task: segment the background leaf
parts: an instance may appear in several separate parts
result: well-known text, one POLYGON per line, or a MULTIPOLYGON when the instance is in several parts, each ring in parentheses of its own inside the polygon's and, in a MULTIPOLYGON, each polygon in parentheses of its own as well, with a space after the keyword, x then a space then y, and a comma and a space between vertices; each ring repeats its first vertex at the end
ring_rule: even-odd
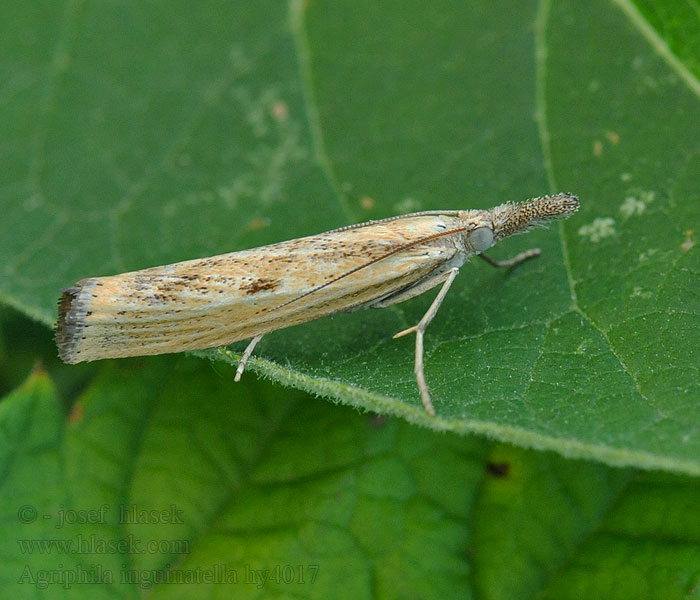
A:
POLYGON ((127 360, 103 371, 80 397, 67 423, 57 408, 51 381, 40 373, 0 403, 0 463, 3 467, 0 583, 17 598, 35 597, 37 588, 54 597, 198 597, 206 590, 218 597, 371 597, 582 598, 691 598, 699 582, 698 481, 692 478, 618 469, 490 443, 477 437, 439 436, 396 419, 383 420, 263 384, 237 386, 195 362, 167 357, 146 365, 127 360))
MULTIPOLYGON (((698 23, 681 3, 610 2, 441 3, 199 2, 13 3, 0 23, 2 85, 0 199, 0 300, 44 326, 30 325, 6 308, 0 311, 0 386, 7 393, 0 419, 3 435, 4 582, 17 583, 26 565, 65 574, 90 565, 91 556, 27 557, 16 540, 56 538, 50 519, 28 528, 17 519, 19 505, 38 506, 55 520, 58 509, 127 505, 166 510, 174 503, 187 515, 183 527, 132 529, 114 520, 69 531, 106 539, 188 539, 191 553, 110 554, 91 561, 119 574, 126 564, 141 573, 226 563, 242 577, 246 567, 320 564, 318 585, 294 588, 294 593, 327 597, 330 588, 350 594, 499 597, 678 598, 698 595, 697 481, 686 477, 624 470, 413 428, 405 420, 607 463, 694 474, 700 473, 698 244, 700 191, 698 23), (439 418, 428 419, 420 405, 412 372, 412 340, 390 337, 421 318, 430 296, 388 309, 341 315, 270 335, 260 345, 250 369, 279 382, 354 406, 401 416, 376 429, 370 418, 258 382, 250 373, 235 387, 225 366, 190 358, 149 358, 67 367, 58 365, 49 331, 59 289, 84 276, 107 274, 260 245, 368 219, 428 208, 480 208, 553 191, 579 193, 582 211, 563 225, 510 240, 493 252, 499 258, 539 245, 544 255, 507 274, 478 263, 466 265, 427 335, 427 372, 439 418), (51 371, 18 387, 38 358, 51 371)), ((289 587, 219 587, 211 594, 288 595, 289 587)), ((91 594, 141 595, 135 586, 89 586, 91 594)), ((188 595, 192 587, 157 586, 151 593, 188 595)), ((33 596, 36 583, 11 588, 33 596)))

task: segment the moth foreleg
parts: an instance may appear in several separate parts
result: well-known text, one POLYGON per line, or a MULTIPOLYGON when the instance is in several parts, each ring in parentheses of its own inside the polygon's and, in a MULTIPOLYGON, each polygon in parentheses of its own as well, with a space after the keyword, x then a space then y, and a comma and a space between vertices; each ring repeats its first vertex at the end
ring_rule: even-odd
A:
POLYGON ((446 272, 446 279, 440 291, 420 321, 414 326, 395 334, 393 337, 396 338, 415 332, 416 336, 414 370, 417 384, 425 410, 432 416, 436 414, 431 399, 428 387, 424 373, 424 347, 423 343, 424 333, 429 324, 435 316, 451 285, 459 272, 458 268, 455 267, 446 272))
POLYGON ((493 259, 481 252, 478 256, 492 266, 506 268, 515 266, 529 259, 540 255, 541 251, 539 248, 533 248, 519 254, 512 258, 507 260, 501 260, 501 261, 493 259))

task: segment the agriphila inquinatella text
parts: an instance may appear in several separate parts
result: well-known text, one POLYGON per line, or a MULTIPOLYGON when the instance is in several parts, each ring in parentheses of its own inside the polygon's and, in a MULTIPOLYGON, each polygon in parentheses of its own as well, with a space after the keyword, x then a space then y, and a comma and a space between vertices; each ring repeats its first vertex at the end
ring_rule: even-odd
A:
POLYGON ((419 323, 393 337, 415 333, 415 376, 424 407, 429 414, 436 415, 424 374, 423 336, 464 262, 475 253, 495 267, 511 267, 540 253, 538 249, 529 250, 505 261, 495 261, 483 253, 502 239, 574 214, 580 205, 575 195, 558 193, 518 203, 505 203, 488 210, 465 210, 425 211, 343 227, 324 233, 251 249, 106 277, 88 278, 62 291, 56 335, 59 354, 66 363, 121 357, 168 353, 222 346, 241 340, 252 339, 241 357, 235 377, 238 381, 256 344, 269 332, 340 312, 366 307, 380 308, 404 301, 442 284, 440 291, 419 323))

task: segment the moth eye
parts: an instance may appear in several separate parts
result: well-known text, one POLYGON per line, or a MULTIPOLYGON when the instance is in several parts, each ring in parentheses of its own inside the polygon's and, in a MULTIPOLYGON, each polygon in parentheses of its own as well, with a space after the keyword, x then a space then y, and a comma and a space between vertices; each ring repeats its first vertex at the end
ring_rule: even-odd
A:
POLYGON ((488 227, 484 226, 469 232, 469 240, 472 247, 476 252, 483 252, 492 246, 494 237, 492 229, 488 227))

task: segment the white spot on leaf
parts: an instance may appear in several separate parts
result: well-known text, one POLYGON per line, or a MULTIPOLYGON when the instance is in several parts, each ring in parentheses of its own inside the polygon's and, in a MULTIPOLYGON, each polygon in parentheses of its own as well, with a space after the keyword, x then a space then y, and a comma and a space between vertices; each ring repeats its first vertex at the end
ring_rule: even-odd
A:
POLYGON ((591 223, 583 226, 579 228, 578 233, 580 236, 589 238, 591 242, 596 243, 605 238, 613 236, 617 233, 614 228, 615 220, 609 217, 604 218, 597 218, 591 223))
POLYGON ((634 215, 640 215, 645 212, 646 208, 654 199, 655 195, 653 191, 641 191, 638 195, 634 196, 631 195, 625 198, 619 209, 623 217, 626 219, 634 215))
POLYGON ((394 204, 394 209, 397 214, 404 214, 418 211, 421 207, 420 202, 416 199, 411 197, 407 197, 394 204))
POLYGON ((653 295, 652 291, 646 290, 636 285, 633 289, 631 296, 633 298, 639 298, 648 299, 652 297, 653 295))
POLYGON ((620 207, 620 211, 624 218, 628 218, 634 215, 640 215, 646 210, 646 206, 643 202, 632 196, 628 196, 625 200, 620 207))
POLYGON ((681 244, 681 248, 686 252, 690 250, 694 245, 694 240, 693 242, 692 238, 694 231, 692 230, 687 230, 685 233, 685 241, 681 244))

